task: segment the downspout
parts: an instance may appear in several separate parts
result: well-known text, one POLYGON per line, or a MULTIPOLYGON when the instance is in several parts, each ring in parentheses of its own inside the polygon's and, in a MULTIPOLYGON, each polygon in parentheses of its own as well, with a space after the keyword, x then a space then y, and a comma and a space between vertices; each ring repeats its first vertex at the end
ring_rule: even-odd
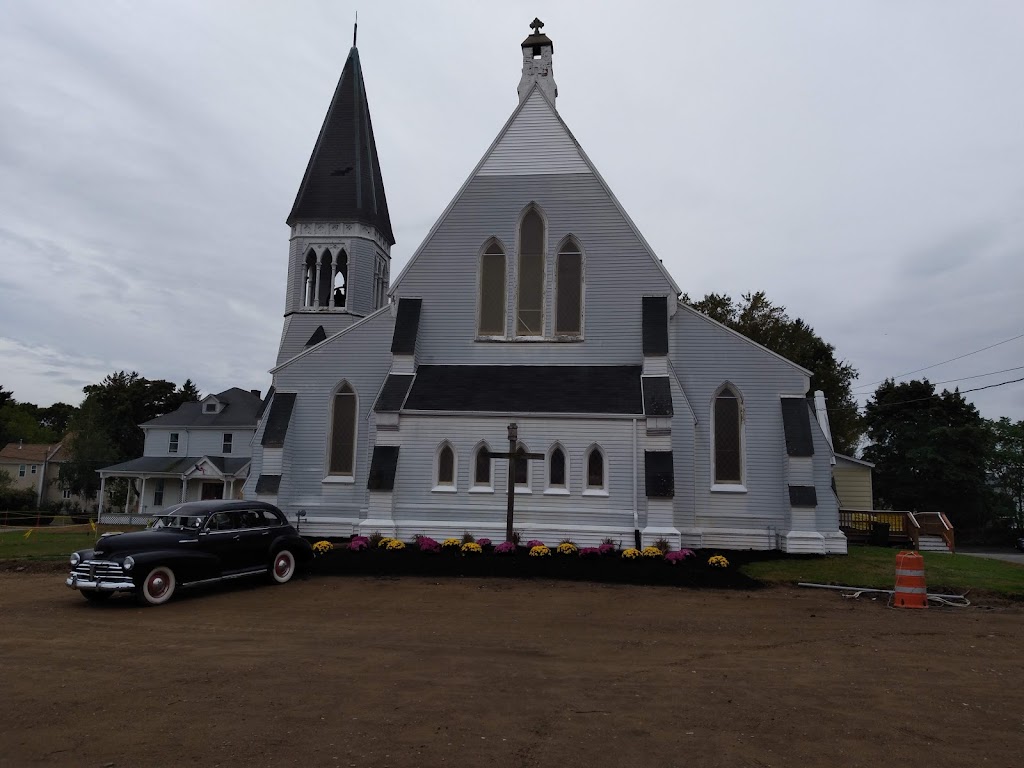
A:
POLYGON ((639 527, 637 493, 638 492, 637 481, 638 462, 637 457, 637 418, 633 417, 632 422, 633 469, 633 511, 634 533, 635 545, 637 549, 641 549, 641 537, 639 527))

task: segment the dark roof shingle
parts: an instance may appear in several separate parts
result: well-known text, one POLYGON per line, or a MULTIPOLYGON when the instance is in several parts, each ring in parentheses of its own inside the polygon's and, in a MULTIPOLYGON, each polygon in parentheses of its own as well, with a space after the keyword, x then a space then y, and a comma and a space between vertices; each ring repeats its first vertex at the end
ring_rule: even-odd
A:
POLYGON ((810 422, 810 408, 805 398, 791 397, 781 398, 781 405, 783 417, 787 455, 806 457, 814 454, 810 422))
POLYGON ((270 409, 261 442, 262 446, 270 448, 279 448, 283 447, 296 397, 296 393, 276 393, 270 409))

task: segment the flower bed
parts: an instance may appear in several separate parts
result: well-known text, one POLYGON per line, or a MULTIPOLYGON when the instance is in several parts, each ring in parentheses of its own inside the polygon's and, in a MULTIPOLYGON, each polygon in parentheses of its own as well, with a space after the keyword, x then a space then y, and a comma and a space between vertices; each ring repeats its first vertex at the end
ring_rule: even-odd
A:
POLYGON ((402 547, 398 539, 382 539, 384 546, 368 546, 359 537, 348 543, 336 543, 332 549, 323 548, 312 564, 312 572, 321 575, 343 575, 508 578, 547 578, 611 583, 656 584, 696 587, 753 589, 761 585, 740 572, 736 565, 745 559, 742 553, 728 552, 728 558, 715 559, 722 553, 709 550, 696 552, 681 550, 664 553, 654 548, 620 550, 612 545, 583 548, 530 541, 528 546, 516 546, 507 541, 493 546, 451 539, 440 545, 432 539, 417 537, 402 547))

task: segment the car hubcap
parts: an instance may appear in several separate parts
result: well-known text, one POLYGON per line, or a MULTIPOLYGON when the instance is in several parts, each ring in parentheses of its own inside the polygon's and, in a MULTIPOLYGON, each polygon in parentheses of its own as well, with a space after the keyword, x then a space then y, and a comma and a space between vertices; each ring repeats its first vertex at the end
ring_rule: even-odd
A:
POLYGON ((156 574, 150 578, 149 585, 150 594, 155 597, 160 597, 167 591, 167 582, 163 575, 164 574, 156 574))
POLYGON ((276 560, 275 571, 279 577, 283 577, 287 575, 290 569, 290 560, 286 557, 280 557, 276 560))

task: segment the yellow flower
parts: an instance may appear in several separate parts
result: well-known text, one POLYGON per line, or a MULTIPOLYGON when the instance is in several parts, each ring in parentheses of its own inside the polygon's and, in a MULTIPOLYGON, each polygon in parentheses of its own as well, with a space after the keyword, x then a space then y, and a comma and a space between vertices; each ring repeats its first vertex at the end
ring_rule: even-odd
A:
POLYGON ((479 554, 483 552, 482 547, 478 544, 473 542, 469 542, 461 545, 461 550, 462 554, 479 554))
POLYGON ((322 540, 313 544, 313 550, 315 555, 321 555, 326 553, 334 548, 334 546, 330 541, 322 540))
POLYGON ((393 538, 387 540, 386 550, 391 551, 396 550, 400 550, 405 548, 404 542, 393 538))
POLYGON ((622 552, 622 557, 626 559, 635 559, 641 556, 641 552, 635 548, 628 548, 622 552))
POLYGON ((568 542, 562 542, 557 547, 557 553, 564 555, 572 555, 578 553, 578 549, 575 544, 568 542))
POLYGON ((727 568, 729 564, 728 560, 723 556, 717 554, 708 559, 708 566, 719 568, 727 568))
POLYGON ((462 544, 461 540, 456 538, 446 538, 442 543, 442 548, 460 548, 462 544))
POLYGON ((528 556, 535 557, 539 557, 550 556, 551 550, 546 546, 542 545, 538 545, 531 548, 528 556))
POLYGON ((388 548, 389 544, 396 539, 389 537, 382 537, 378 543, 378 548, 388 548))
POLYGON ((649 558, 658 558, 663 556, 662 551, 658 547, 652 546, 648 546, 643 549, 640 554, 644 557, 649 558))

